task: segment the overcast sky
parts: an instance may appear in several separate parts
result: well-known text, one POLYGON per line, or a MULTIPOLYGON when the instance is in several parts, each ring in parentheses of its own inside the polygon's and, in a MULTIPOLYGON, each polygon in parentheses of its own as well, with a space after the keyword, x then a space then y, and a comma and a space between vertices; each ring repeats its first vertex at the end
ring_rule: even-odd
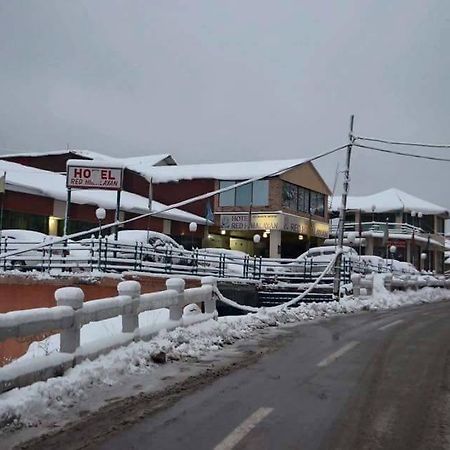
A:
MULTIPOLYGON (((0 147, 2 152, 55 150, 67 147, 89 149, 116 156, 170 152, 179 163, 292 158, 310 156, 347 142, 349 115, 356 114, 355 130, 360 135, 442 143, 450 143, 450 4, 448 0, 342 0, 338 1, 240 0, 145 0, 141 1, 81 0, 0 0, 0 147)), ((352 162, 351 194, 366 194, 393 186, 450 208, 450 163, 434 163, 357 151, 352 162)), ((316 164, 332 189, 337 162, 344 165, 344 153, 316 164)), ((450 150, 428 151, 450 157, 450 150)))

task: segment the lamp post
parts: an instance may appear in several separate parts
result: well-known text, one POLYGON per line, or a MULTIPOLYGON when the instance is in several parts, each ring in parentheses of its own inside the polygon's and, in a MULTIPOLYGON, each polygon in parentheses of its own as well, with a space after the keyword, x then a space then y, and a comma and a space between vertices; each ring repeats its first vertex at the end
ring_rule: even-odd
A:
POLYGON ((255 256, 257 256, 257 252, 256 250, 257 246, 260 242, 261 240, 261 236, 258 234, 254 234, 253 237, 253 241, 255 245, 255 256))
POLYGON ((197 223, 195 222, 191 222, 189 225, 189 230, 191 234, 191 252, 194 248, 194 234, 197 230, 197 223))
POLYGON ((372 222, 374 222, 374 215, 376 210, 376 206, 374 203, 371 207, 372 215, 372 222))
POLYGON ((385 255, 386 260, 388 259, 389 243, 389 217, 386 217, 385 222, 384 243, 384 244, 386 247, 386 257, 385 255))
POLYGON ((420 256, 421 262, 422 260, 421 266, 421 270, 424 270, 425 268, 425 261, 427 257, 427 254, 424 252, 422 252, 420 256), (423 269, 422 267, 423 265, 423 269))
POLYGON ((389 251, 391 255, 391 268, 393 268, 393 264, 394 256, 397 250, 397 247, 395 245, 391 245, 389 248, 389 251))
POLYGON ((97 208, 95 212, 97 220, 98 220, 99 228, 98 235, 98 239, 101 239, 102 233, 101 229, 102 225, 102 221, 105 219, 106 215, 106 211, 104 208, 100 207, 98 208, 97 208))
POLYGON ((418 212, 417 214, 418 220, 418 226, 421 230, 421 220, 423 216, 423 213, 422 212, 418 212))

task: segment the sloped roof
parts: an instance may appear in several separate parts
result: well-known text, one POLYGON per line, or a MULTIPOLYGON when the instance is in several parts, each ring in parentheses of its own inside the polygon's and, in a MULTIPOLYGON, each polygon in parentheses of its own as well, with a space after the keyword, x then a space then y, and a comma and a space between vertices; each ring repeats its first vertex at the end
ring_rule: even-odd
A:
MULTIPOLYGON (((401 211, 410 212, 414 211, 434 215, 449 215, 449 211, 444 207, 435 204, 419 198, 395 188, 392 188, 373 194, 365 196, 348 196, 347 201, 347 210, 360 210, 371 214, 373 206, 375 207, 374 213, 394 211, 401 211)), ((331 211, 338 211, 341 203, 341 196, 336 196, 332 198, 331 211)))
MULTIPOLYGON (((9 190, 28 193, 47 197, 62 201, 66 201, 66 177, 60 174, 19 164, 12 162, 0 160, 0 173, 6 172, 6 188, 9 190)), ((103 207, 106 209, 115 209, 116 201, 116 195, 114 191, 92 189, 88 190, 74 190, 72 193, 72 202, 79 204, 88 204, 103 207)), ((123 191, 121 198, 121 210, 138 214, 143 214, 149 212, 147 198, 130 192, 123 191)), ((184 222, 189 222, 194 221, 201 224, 206 224, 206 220, 199 216, 175 208, 173 209, 156 215, 159 217, 184 222)), ((152 201, 152 209, 155 211, 161 211, 166 206, 156 201, 152 201)))
POLYGON ((151 176, 154 183, 162 183, 196 179, 239 180, 244 180, 260 176, 264 177, 276 172, 281 173, 285 172, 291 168, 307 162, 309 159, 291 159, 289 160, 278 160, 256 161, 197 164, 185 165, 152 167, 148 169, 142 169, 141 173, 145 172, 146 176, 151 176))
POLYGON ((114 157, 110 156, 90 150, 74 149, 62 150, 44 152, 32 152, 0 155, 0 158, 29 157, 42 157, 46 156, 70 154, 84 158, 93 160, 110 161, 115 161, 113 162, 121 161, 123 165, 131 170, 138 171, 134 169, 141 166, 142 168, 161 165, 175 165, 176 163, 172 156, 169 154, 146 155, 129 157, 114 157))

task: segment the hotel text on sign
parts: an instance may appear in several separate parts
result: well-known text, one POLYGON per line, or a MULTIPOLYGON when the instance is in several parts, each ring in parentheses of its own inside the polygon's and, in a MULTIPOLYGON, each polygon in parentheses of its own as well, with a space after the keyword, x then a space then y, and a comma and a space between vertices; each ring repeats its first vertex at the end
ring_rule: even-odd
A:
POLYGON ((121 168, 95 167, 69 166, 67 169, 67 187, 70 188, 86 189, 90 188, 116 190, 121 190, 122 186, 122 176, 123 172, 121 168))

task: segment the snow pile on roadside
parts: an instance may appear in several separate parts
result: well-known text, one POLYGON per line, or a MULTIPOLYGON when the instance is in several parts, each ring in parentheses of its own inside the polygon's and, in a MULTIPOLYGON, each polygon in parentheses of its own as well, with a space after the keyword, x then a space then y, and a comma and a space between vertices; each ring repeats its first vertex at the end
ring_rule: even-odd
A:
POLYGON ((90 389, 113 385, 124 375, 138 373, 151 373, 157 366, 152 361, 151 356, 159 352, 164 352, 169 360, 196 358, 239 340, 251 336, 256 330, 271 326, 301 321, 305 321, 365 310, 374 310, 396 308, 403 305, 433 302, 450 298, 450 290, 434 288, 426 288, 416 292, 412 291, 391 293, 387 292, 381 284, 377 282, 373 297, 355 299, 348 297, 339 302, 321 303, 306 303, 290 309, 262 309, 257 313, 242 316, 224 317, 167 332, 163 331, 151 341, 133 343, 126 347, 115 350, 92 361, 86 361, 70 370, 62 377, 55 378, 20 389, 15 389, 0 396, 0 428, 8 429, 26 426, 37 426, 45 419, 56 419, 62 411, 88 399, 90 389))

